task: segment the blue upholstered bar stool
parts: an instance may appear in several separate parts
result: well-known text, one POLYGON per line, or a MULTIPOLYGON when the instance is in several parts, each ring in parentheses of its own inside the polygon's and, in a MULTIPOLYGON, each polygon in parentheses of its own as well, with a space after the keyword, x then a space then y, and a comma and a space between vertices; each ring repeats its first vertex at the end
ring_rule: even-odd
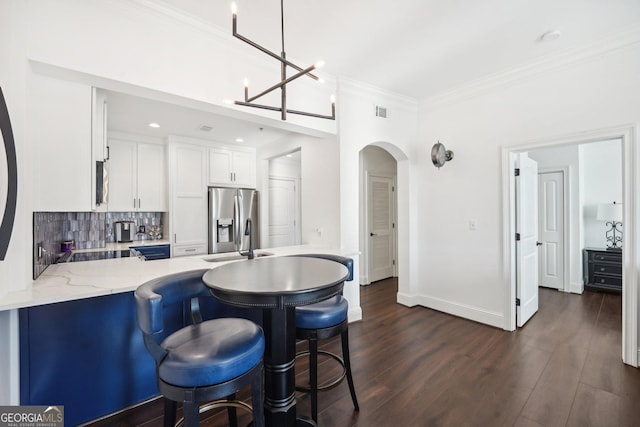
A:
MULTIPOLYGON (((348 302, 341 294, 321 302, 296 308, 296 338, 308 341, 309 350, 297 353, 296 358, 309 353, 309 386, 296 386, 296 390, 309 392, 311 397, 311 407, 312 419, 317 422, 317 391, 336 387, 346 376, 355 411, 359 410, 351 369, 349 352, 348 329, 348 302), (343 368, 342 374, 335 379, 319 386, 317 379, 318 353, 331 357, 340 363, 343 368), (318 350, 318 340, 327 339, 337 335, 341 335, 343 357, 324 350, 318 350)), ((348 281, 353 280, 353 259, 336 255, 322 254, 304 254, 299 256, 321 258, 341 263, 347 267, 349 271, 348 281)))
POLYGON ((231 425, 237 425, 236 408, 243 408, 253 412, 253 427, 264 427, 263 398, 263 356, 265 343, 262 328, 249 320, 237 318, 223 318, 203 321, 199 306, 199 298, 213 298, 201 280, 207 269, 168 275, 145 283, 135 291, 138 325, 143 333, 145 346, 155 361, 159 392, 165 397, 164 427, 174 426, 178 401, 183 403, 184 425, 188 427, 199 426, 199 412, 221 406, 227 406, 231 425), (253 408, 242 402, 234 401, 236 392, 250 383, 253 408), (226 400, 207 404, 200 408, 200 404, 222 398, 226 400))

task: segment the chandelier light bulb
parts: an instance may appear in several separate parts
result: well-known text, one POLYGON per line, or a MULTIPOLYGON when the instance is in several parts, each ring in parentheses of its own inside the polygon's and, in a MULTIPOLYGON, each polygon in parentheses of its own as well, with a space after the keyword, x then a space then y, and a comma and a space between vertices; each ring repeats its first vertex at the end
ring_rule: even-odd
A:
POLYGON ((233 15, 237 15, 237 4, 234 2, 232 2, 231 5, 231 11, 233 15))
POLYGON ((249 82, 247 78, 245 78, 244 81, 244 86, 246 89, 249 85, 249 82))
POLYGON ((331 103, 334 104, 335 104, 336 99, 335 95, 331 95, 330 98, 331 103))
POLYGON ((317 61, 314 65, 315 69, 318 69, 324 66, 325 64, 326 63, 322 60, 317 61))

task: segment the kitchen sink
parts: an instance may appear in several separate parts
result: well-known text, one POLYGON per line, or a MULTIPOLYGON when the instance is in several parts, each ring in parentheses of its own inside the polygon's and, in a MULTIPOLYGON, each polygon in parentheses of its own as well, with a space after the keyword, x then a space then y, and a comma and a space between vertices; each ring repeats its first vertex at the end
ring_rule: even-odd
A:
MULTIPOLYGON (((203 258, 204 261, 211 262, 224 262, 238 260, 247 259, 247 256, 243 256, 238 254, 234 254, 232 255, 222 256, 218 256, 207 258, 203 258)), ((255 252, 253 256, 256 258, 274 255, 272 253, 264 252, 255 252)))

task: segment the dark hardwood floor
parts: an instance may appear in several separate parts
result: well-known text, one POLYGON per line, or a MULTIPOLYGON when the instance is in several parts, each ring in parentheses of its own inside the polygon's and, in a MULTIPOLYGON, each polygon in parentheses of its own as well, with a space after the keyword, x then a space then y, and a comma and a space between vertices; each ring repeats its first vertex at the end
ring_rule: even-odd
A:
MULTIPOLYGON (((518 332, 508 332, 420 307, 407 308, 396 303, 397 280, 388 279, 360 289, 364 321, 351 324, 349 328, 352 364, 361 412, 354 412, 346 382, 319 395, 319 425, 335 427, 362 426, 519 426, 640 426, 640 370, 624 365, 621 360, 621 296, 611 294, 587 292, 580 296, 540 288, 540 311, 518 332)), ((158 400, 144 406, 90 425, 94 427, 117 426, 161 426, 162 406, 158 400)), ((201 425, 213 427, 226 425, 226 413, 206 416, 201 425)), ((309 414, 309 399, 301 393, 298 397, 298 413, 309 414)), ((324 361, 319 371, 328 376, 336 372, 332 362, 324 361)), ((339 339, 324 342, 326 349, 339 352, 339 339)), ((306 368, 302 362, 297 367, 300 382, 304 379, 306 368)), ((242 415, 241 425, 246 425, 251 417, 242 415)))

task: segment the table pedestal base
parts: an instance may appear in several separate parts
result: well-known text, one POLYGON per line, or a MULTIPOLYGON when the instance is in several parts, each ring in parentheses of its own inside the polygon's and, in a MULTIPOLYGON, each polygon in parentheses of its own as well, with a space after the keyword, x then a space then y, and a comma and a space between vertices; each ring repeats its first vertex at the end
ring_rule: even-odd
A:
POLYGON ((263 310, 263 327, 266 339, 264 360, 265 378, 265 425, 270 426, 295 426, 305 427, 317 425, 313 420, 296 416, 295 383, 295 355, 296 351, 295 344, 295 307, 286 307, 282 309, 263 310))

